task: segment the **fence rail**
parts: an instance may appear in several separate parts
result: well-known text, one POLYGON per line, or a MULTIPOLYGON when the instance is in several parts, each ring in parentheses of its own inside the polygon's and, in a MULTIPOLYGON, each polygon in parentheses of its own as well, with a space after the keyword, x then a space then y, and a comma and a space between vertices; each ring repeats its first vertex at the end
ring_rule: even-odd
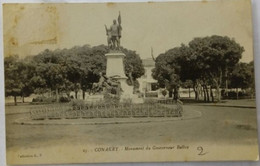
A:
POLYGON ((97 105, 92 105, 81 107, 73 107, 68 105, 66 106, 46 106, 30 111, 31 119, 35 120, 54 119, 66 119, 89 118, 127 118, 150 117, 181 117, 183 112, 182 103, 178 102, 173 105, 167 105, 171 102, 167 102, 167 104, 156 103, 146 104, 127 104, 113 105, 109 104, 97 105))

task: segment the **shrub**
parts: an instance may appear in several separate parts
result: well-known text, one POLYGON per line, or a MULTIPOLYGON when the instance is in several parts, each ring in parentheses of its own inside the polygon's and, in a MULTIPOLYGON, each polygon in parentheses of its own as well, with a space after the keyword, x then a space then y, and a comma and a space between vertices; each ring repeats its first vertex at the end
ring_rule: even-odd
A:
POLYGON ((166 89, 162 90, 162 95, 165 97, 167 95, 167 91, 165 90, 166 89))
POLYGON ((237 93, 233 91, 229 91, 231 92, 228 92, 228 97, 234 97, 232 98, 236 97, 237 93))
POLYGON ((32 102, 43 102, 43 100, 47 97, 41 96, 37 96, 37 97, 32 99, 32 102))
POLYGON ((49 97, 47 98, 46 98, 42 101, 46 103, 51 103, 56 102, 56 98, 54 97, 49 97))
POLYGON ((159 101, 156 99, 151 99, 145 98, 144 103, 146 104, 150 104, 151 105, 157 103, 159 101))
POLYGON ((250 93, 249 93, 245 91, 240 91, 239 90, 238 95, 236 91, 228 91, 227 95, 225 96, 221 96, 225 99, 237 99, 237 97, 241 99, 243 98, 247 98, 250 97, 250 93))
POLYGON ((68 97, 63 97, 63 96, 59 98, 59 102, 63 103, 68 102, 69 102, 72 100, 68 97))
POLYGON ((123 106, 128 107, 132 105, 132 99, 130 98, 128 99, 123 99, 122 104, 123 106))
POLYGON ((113 94, 116 95, 117 93, 117 88, 112 87, 110 91, 112 95, 113 94))
POLYGON ((146 92, 145 96, 146 94, 146 97, 158 97, 158 93, 156 92, 146 92))
POLYGON ((73 99, 73 101, 72 99, 70 103, 73 108, 78 109, 84 108, 86 105, 83 100, 75 99, 73 99))
POLYGON ((32 102, 37 102, 35 103, 39 102, 48 103, 52 103, 56 101, 55 97, 49 97, 41 96, 37 96, 37 97, 32 99, 32 102))
POLYGON ((104 102, 110 104, 114 105, 118 105, 120 100, 120 97, 118 95, 114 95, 109 93, 105 93, 104 96, 104 102))
POLYGON ((138 93, 138 98, 143 98, 144 97, 144 93, 140 93, 142 92, 138 93))

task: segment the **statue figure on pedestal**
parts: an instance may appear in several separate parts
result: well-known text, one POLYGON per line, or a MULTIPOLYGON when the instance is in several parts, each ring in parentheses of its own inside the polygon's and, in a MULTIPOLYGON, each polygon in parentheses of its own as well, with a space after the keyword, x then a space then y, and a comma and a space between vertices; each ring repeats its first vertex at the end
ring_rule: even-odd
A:
POLYGON ((99 75, 100 77, 98 82, 97 83, 93 83, 91 90, 93 94, 98 93, 96 92, 101 92, 105 90, 106 91, 113 94, 114 93, 116 94, 114 95, 119 95, 122 90, 120 84, 120 82, 112 77, 109 78, 105 75, 101 73, 103 72, 100 72, 99 75))
POLYGON ((110 50, 120 50, 120 41, 122 28, 121 25, 121 16, 119 11, 118 22, 118 24, 116 20, 113 20, 113 24, 111 25, 109 29, 108 29, 106 25, 105 26, 107 38, 108 48, 109 46, 110 50))

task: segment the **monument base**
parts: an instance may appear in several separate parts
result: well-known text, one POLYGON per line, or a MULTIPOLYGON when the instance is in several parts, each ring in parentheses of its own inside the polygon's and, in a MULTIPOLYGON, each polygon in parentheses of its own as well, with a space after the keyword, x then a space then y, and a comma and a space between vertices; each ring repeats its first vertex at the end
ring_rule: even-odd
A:
POLYGON ((117 52, 110 52, 107 54, 104 55, 107 57, 107 61, 106 72, 107 77, 112 77, 120 82, 122 92, 120 96, 120 102, 122 102, 130 100, 134 103, 137 102, 137 103, 141 103, 143 100, 139 99, 137 95, 133 94, 134 89, 133 86, 129 86, 126 81, 127 79, 124 68, 124 57, 127 56, 123 53, 119 51, 115 51, 117 52))
POLYGON ((114 77, 125 78, 123 77, 127 78, 125 74, 124 65, 124 58, 126 55, 124 53, 120 52, 112 52, 105 54, 105 55, 107 59, 106 74, 107 77, 114 77))

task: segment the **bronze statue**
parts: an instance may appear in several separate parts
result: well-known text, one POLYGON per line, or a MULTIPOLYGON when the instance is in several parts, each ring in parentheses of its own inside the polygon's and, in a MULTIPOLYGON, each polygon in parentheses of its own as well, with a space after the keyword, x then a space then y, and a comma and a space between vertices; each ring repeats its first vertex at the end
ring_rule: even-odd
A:
POLYGON ((119 11, 118 22, 118 24, 116 20, 113 20, 113 24, 111 25, 109 29, 108 29, 106 25, 105 26, 107 38, 108 47, 112 50, 120 50, 120 41, 122 28, 121 25, 121 16, 119 11))
POLYGON ((116 79, 112 77, 108 78, 107 76, 102 74, 102 72, 100 72, 99 75, 100 77, 98 82, 97 83, 93 83, 91 90, 92 93, 94 94, 98 92, 101 92, 106 91, 110 93, 116 92, 115 93, 116 95, 120 95, 120 94, 122 90, 120 84, 120 82, 116 79))

